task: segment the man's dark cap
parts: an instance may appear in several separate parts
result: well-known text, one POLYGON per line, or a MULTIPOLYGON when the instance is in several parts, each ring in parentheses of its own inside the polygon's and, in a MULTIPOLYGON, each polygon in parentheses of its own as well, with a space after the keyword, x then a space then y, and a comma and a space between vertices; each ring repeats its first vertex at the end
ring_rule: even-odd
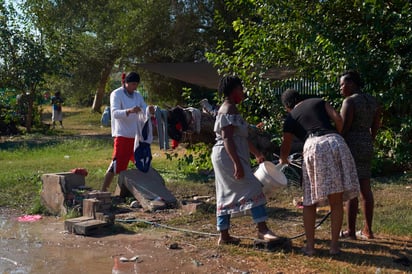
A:
POLYGON ((139 83, 140 81, 140 77, 138 73, 135 72, 131 72, 126 76, 125 81, 127 83, 132 82, 136 82, 139 83))

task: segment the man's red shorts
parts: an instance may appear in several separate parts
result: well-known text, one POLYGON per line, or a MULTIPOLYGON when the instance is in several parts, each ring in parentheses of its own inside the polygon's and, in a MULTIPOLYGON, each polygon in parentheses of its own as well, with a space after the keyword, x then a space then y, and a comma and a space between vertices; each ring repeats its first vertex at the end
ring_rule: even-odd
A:
POLYGON ((134 138, 130 138, 122 137, 119 136, 114 138, 114 149, 112 159, 113 157, 114 167, 114 172, 117 174, 121 172, 122 171, 127 170, 129 162, 130 161, 134 162, 134 144, 135 140, 134 138))

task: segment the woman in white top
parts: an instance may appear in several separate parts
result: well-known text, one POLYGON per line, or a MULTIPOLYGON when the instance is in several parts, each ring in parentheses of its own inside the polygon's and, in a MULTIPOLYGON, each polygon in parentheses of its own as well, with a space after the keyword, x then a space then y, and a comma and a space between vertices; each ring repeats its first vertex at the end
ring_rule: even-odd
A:
POLYGON ((266 224, 267 216, 265 207, 266 199, 262 191, 262 185, 254 175, 250 165, 250 155, 249 151, 254 154, 259 163, 264 162, 264 157, 253 145, 248 139, 248 125, 239 113, 235 105, 241 103, 244 98, 243 88, 241 80, 237 77, 233 76, 223 77, 220 83, 219 91, 225 95, 225 100, 219 109, 214 127, 216 135, 216 143, 213 148, 212 155, 212 162, 215 174, 216 195, 217 201, 217 230, 221 232, 218 244, 237 244, 241 241, 234 237, 230 236, 229 231, 231 214, 250 210, 254 221, 257 225, 258 231, 258 238, 270 241, 278 239, 268 228, 266 224))

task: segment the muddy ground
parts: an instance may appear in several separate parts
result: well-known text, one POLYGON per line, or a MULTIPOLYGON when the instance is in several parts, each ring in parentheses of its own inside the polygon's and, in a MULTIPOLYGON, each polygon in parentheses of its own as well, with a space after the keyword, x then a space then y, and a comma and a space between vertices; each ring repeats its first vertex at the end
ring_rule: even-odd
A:
MULTIPOLYGON (((241 246, 217 246, 213 223, 205 221, 185 227, 177 224, 183 230, 175 230, 142 223, 132 230, 126 229, 120 220, 132 219, 137 220, 141 219, 150 220, 155 223, 163 224, 166 218, 174 218, 182 212, 176 211, 161 213, 132 213, 116 215, 116 222, 114 227, 94 236, 87 237, 68 233, 64 228, 64 219, 44 216, 37 222, 18 222, 17 217, 21 216, 18 212, 0 209, 0 273, 133 273, 338 273, 411 273, 412 241, 408 237, 399 238, 381 234, 374 241, 360 241, 342 240, 343 253, 334 257, 328 254, 329 223, 317 230, 318 255, 314 257, 306 257, 300 251, 304 237, 290 241, 270 252, 263 249, 256 249, 248 236, 253 236, 254 226, 249 224, 247 216, 233 220, 233 235, 244 235, 241 246), (209 231, 211 235, 193 234, 184 230, 191 230, 196 231, 209 231), (134 260, 130 262, 120 262, 116 265, 115 260, 122 257, 134 260)), ((283 234, 281 227, 290 232, 292 223, 288 220, 287 227, 280 220, 277 231, 283 234)), ((296 224, 297 230, 301 230, 301 226, 296 224)))
POLYGON ((212 236, 206 236, 196 237, 196 243, 190 242, 190 237, 182 240, 182 232, 151 227, 145 227, 141 232, 135 233, 125 230, 108 230, 99 235, 87 237, 68 233, 64 228, 64 220, 54 217, 43 217, 39 221, 29 222, 17 222, 18 212, 2 209, 0 220, 0 273, 111 273, 115 267, 120 271, 115 273, 247 273, 251 271, 272 271, 262 265, 257 267, 256 262, 250 261, 245 257, 237 259, 232 256, 227 256, 218 248, 202 248, 201 242, 206 247, 212 240, 215 244, 216 238, 212 236), (139 258, 131 262, 118 262, 118 266, 114 266, 116 258, 134 259, 135 255, 139 258))

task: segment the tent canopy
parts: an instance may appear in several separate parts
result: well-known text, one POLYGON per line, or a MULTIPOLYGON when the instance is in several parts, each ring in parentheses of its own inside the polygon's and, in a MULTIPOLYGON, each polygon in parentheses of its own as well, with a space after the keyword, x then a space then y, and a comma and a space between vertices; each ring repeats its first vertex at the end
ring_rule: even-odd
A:
POLYGON ((145 63, 143 64, 138 64, 138 66, 149 71, 157 73, 165 76, 183 81, 189 83, 212 89, 217 89, 220 77, 215 68, 209 63, 145 63))
MULTIPOLYGON (((210 63, 140 63, 142 64, 137 64, 137 66, 149 71, 189 83, 217 90, 220 78, 216 68, 210 63)), ((286 79, 292 77, 297 70, 274 68, 267 71, 263 76, 265 78, 275 80, 286 79)))

